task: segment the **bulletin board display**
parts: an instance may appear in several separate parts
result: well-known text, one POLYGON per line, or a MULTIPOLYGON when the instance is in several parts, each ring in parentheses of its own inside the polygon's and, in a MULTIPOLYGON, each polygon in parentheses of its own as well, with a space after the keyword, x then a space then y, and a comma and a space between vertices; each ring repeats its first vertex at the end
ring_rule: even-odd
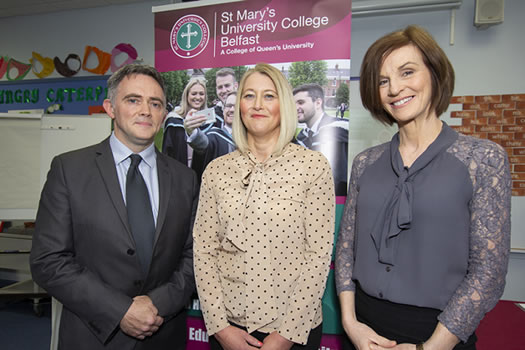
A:
POLYGON ((66 79, 48 79, 26 80, 10 82, 0 82, 0 111, 5 113, 12 110, 28 110, 41 109, 46 111, 51 107, 59 106, 52 111, 55 114, 76 114, 85 115, 89 114, 89 107, 94 106, 101 106, 107 94, 107 80, 109 76, 99 76, 95 77, 70 78, 66 79))

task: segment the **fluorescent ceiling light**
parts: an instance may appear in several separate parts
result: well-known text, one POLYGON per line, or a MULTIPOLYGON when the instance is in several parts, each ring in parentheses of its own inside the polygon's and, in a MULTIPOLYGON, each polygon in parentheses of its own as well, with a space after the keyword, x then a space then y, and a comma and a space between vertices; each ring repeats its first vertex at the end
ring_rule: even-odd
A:
POLYGON ((463 0, 398 0, 394 1, 388 0, 352 0, 352 17, 360 17, 380 15, 398 14, 402 14, 426 11, 456 9, 460 7, 463 0))

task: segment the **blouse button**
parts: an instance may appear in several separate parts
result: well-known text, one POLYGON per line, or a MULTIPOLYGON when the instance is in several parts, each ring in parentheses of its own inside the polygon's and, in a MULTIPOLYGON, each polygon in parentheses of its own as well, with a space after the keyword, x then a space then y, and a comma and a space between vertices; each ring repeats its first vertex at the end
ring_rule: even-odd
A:
POLYGON ((134 255, 135 253, 136 252, 132 249, 128 249, 127 252, 128 255, 134 255))
POLYGON ((391 271, 391 267, 389 266, 386 267, 386 272, 390 272, 391 271))
POLYGON ((381 292, 379 292, 379 297, 382 298, 383 298, 383 293, 381 292))

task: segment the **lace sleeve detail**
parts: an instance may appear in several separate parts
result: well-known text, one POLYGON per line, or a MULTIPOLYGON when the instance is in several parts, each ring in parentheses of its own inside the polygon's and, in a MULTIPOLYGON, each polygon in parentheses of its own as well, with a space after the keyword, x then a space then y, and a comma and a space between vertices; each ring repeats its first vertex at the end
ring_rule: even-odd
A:
POLYGON ((337 295, 344 291, 355 291, 355 285, 352 279, 352 274, 354 263, 354 248, 355 232, 356 210, 356 203, 358 191, 358 180, 368 166, 374 163, 388 147, 389 142, 366 150, 356 156, 353 161, 349 186, 346 200, 339 229, 339 233, 336 245, 335 262, 335 278, 337 295))
POLYGON ((450 331, 464 342, 473 333, 486 312, 493 308, 503 293, 510 249, 510 218, 511 180, 508 159, 504 150, 493 142, 460 135, 459 139, 448 151, 452 153, 468 167, 473 187, 473 197, 470 203, 471 216, 468 270, 467 274, 438 318, 441 323, 450 331))

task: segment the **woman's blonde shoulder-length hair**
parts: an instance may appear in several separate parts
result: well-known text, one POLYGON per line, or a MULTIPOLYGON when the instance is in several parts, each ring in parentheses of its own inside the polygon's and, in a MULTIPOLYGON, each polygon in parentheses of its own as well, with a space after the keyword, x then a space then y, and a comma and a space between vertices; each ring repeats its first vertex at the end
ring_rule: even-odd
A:
POLYGON ((192 77, 188 82, 186 86, 183 91, 181 99, 180 107, 174 111, 178 114, 184 119, 186 115, 190 110, 191 108, 188 102, 189 90, 195 85, 199 84, 204 88, 205 94, 204 102, 200 109, 204 109, 207 108, 207 97, 206 80, 201 77, 192 77))
POLYGON ((280 154, 286 145, 291 142, 295 134, 297 126, 297 113, 291 87, 285 77, 277 68, 265 63, 258 63, 255 67, 247 71, 243 76, 240 82, 238 90, 235 108, 232 135, 237 148, 240 152, 244 153, 248 151, 249 147, 247 141, 247 131, 242 121, 240 113, 240 102, 243 96, 243 91, 247 78, 254 73, 258 73, 266 75, 271 79, 275 86, 278 97, 280 112, 280 134, 277 142, 273 150, 273 154, 280 154))

